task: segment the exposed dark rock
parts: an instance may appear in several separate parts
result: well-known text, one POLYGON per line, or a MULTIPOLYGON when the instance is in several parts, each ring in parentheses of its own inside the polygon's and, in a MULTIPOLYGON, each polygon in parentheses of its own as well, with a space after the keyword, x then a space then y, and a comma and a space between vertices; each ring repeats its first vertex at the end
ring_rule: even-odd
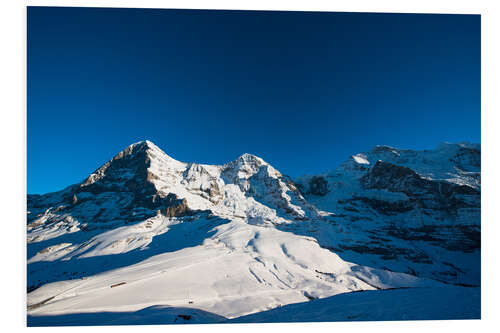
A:
POLYGON ((465 185, 460 185, 441 181, 425 179, 409 168, 392 164, 386 162, 378 161, 372 169, 364 176, 359 180, 365 189, 380 189, 403 193, 411 199, 408 202, 384 203, 379 200, 368 199, 362 199, 373 208, 383 212, 391 211, 400 212, 408 211, 413 208, 426 209, 431 209, 445 214, 449 217, 457 216, 457 210, 461 208, 479 208, 480 198, 480 192, 472 187, 465 185))
MULTIPOLYGON (((480 225, 480 190, 474 188, 479 182, 480 150, 458 149, 455 155, 445 155, 464 172, 470 167, 471 172, 466 174, 468 186, 425 178, 410 168, 395 164, 406 163, 411 166, 422 162, 427 170, 432 170, 433 159, 425 157, 415 162, 414 156, 407 153, 400 159, 399 152, 390 147, 380 146, 374 150, 394 163, 380 161, 374 164, 358 164, 353 160, 336 174, 330 172, 325 176, 306 177, 298 183, 283 175, 276 176, 269 166, 254 156, 246 155, 222 168, 220 178, 209 168, 193 163, 184 170, 182 185, 190 192, 216 204, 223 198, 223 192, 219 185, 223 182, 236 184, 247 195, 275 210, 278 215, 294 221, 312 219, 311 223, 302 223, 303 228, 295 228, 299 223, 279 227, 315 237, 321 245, 336 252, 359 256, 349 251, 378 256, 389 261, 382 263, 395 269, 408 266, 408 271, 415 275, 425 272, 421 264, 437 265, 437 273, 451 276, 442 278, 447 281, 468 270, 467 265, 461 265, 460 259, 448 258, 444 272, 438 260, 434 264, 431 259, 436 257, 431 251, 439 247, 452 251, 471 253, 481 249, 480 225), (346 196, 331 205, 334 214, 324 220, 339 237, 331 237, 318 222, 323 217, 314 215, 303 195, 308 195, 320 203, 327 198, 320 198, 337 189, 346 196), (390 266, 395 258, 405 266, 390 266), (359 183, 366 191, 357 192, 359 183), (353 182, 343 187, 345 180, 353 182), (381 191, 397 192, 387 195, 381 191), (402 200, 385 200, 389 197, 402 200)), ((154 156, 145 145, 139 144, 126 149, 96 171, 83 182, 56 193, 44 195, 28 195, 28 230, 46 224, 59 223, 65 228, 64 216, 69 216, 78 222, 82 231, 109 229, 142 221, 159 214, 169 218, 181 216, 183 222, 189 223, 201 218, 215 218, 214 213, 190 210, 186 199, 181 199, 164 187, 159 190, 154 186, 159 174, 163 179, 165 167, 157 175, 149 171, 154 156), (49 216, 31 224, 38 217, 49 216)), ((174 168, 176 174, 167 177, 180 176, 181 168, 174 168)), ((371 163, 380 157, 369 159, 371 163)))
POLYGON ((481 151, 478 149, 466 147, 461 147, 457 152, 450 160, 452 162, 456 164, 461 169, 469 171, 466 165, 471 165, 477 168, 480 168, 481 162, 481 151))
MULTIPOLYGON (((192 316, 190 315, 179 314, 178 317, 185 320, 191 320, 192 316)), ((189 302, 189 304, 191 304, 194 302, 189 302)))
POLYGON ((295 183, 295 185, 298 191, 303 195, 309 194, 310 193, 305 187, 302 183, 295 183))
MULTIPOLYGON (((290 190, 295 191, 301 192, 301 190, 299 188, 299 184, 295 183, 291 178, 291 177, 287 175, 283 175, 282 178, 282 179, 287 185, 290 189, 290 190)), ((301 194, 302 196, 302 193, 301 194)))
POLYGON ((219 187, 215 181, 213 184, 211 184, 209 191, 209 195, 213 203, 216 204, 222 199, 222 195, 220 191, 219 187))
POLYGON ((370 246, 362 244, 358 244, 354 245, 339 245, 343 251, 350 250, 362 254, 374 254, 382 256, 382 258, 391 260, 392 259, 397 259, 398 254, 405 253, 402 249, 387 247, 389 246, 370 246))
POLYGON ((185 170, 183 175, 184 177, 183 184, 187 185, 188 190, 200 195, 206 199, 210 200, 212 203, 216 204, 222 199, 222 195, 216 178, 211 175, 203 166, 195 163, 191 163, 185 170), (208 183, 208 187, 205 182, 205 184, 201 186, 196 186, 190 185, 193 183, 197 184, 203 178, 208 183))
POLYGON ((135 145, 128 148, 118 154, 110 161, 97 170, 80 185, 79 191, 83 191, 90 192, 94 194, 99 194, 105 192, 113 192, 128 191, 141 194, 148 193, 152 194, 156 191, 151 181, 156 177, 148 171, 151 161, 147 151, 147 145, 135 145), (124 186, 117 185, 125 182, 124 186))
POLYGON ((28 194, 27 197, 27 205, 28 207, 37 208, 39 207, 39 203, 41 198, 41 195, 37 194, 28 194))
POLYGON ((290 207, 288 199, 283 196, 284 190, 286 193, 292 201, 302 204, 307 216, 307 210, 310 206, 306 201, 298 189, 294 186, 285 190, 283 187, 283 183, 287 183, 287 176, 280 176, 277 178, 269 176, 269 165, 262 165, 255 174, 250 177, 246 183, 239 183, 240 187, 246 192, 246 195, 251 196, 258 201, 260 201, 266 205, 275 208, 296 220, 305 220, 310 219, 306 216, 303 216, 302 213, 290 207))
POLYGON ((392 164, 386 162, 378 161, 368 173, 362 177, 360 181, 363 187, 367 189, 387 189, 391 191, 403 192, 411 187, 422 187, 425 181, 418 174, 409 168, 392 164))
POLYGON ((310 193, 314 195, 323 196, 327 194, 328 192, 328 183, 325 178, 324 178, 320 176, 315 176, 313 177, 312 177, 309 183, 310 191, 310 193))
POLYGON ((453 251, 458 251, 468 253, 481 249, 481 245, 480 226, 448 225, 425 225, 417 228, 404 228, 393 226, 386 229, 388 235, 398 238, 410 241, 424 241, 444 248, 453 251))
POLYGON ((422 191, 429 192, 443 196, 448 197, 455 194, 479 195, 479 191, 467 185, 461 185, 445 182, 425 179, 409 168, 392 164, 386 162, 378 161, 370 171, 369 173, 362 177, 360 181, 364 188, 369 189, 385 189, 396 192, 401 192, 410 196, 421 193, 422 191))
POLYGON ((170 193, 164 200, 164 207, 163 214, 167 217, 177 217, 181 216, 190 215, 193 213, 188 207, 186 199, 178 199, 175 194, 170 193))
MULTIPOLYGON (((345 201, 352 203, 359 201, 367 205, 373 209, 383 214, 388 215, 393 215, 397 213, 401 213, 410 211, 415 208, 410 201, 389 201, 381 200, 373 198, 363 197, 354 196, 353 198, 345 201)), ((355 208, 350 208, 350 210, 348 205, 347 207, 344 207, 344 210, 351 211, 355 210, 355 208)))

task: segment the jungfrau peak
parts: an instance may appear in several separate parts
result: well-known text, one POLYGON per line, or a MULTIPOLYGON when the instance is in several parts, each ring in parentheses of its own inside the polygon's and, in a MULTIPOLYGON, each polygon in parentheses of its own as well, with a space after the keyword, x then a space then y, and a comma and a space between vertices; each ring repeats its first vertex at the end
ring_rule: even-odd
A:
POLYGON ((378 146, 368 152, 355 154, 337 169, 323 174, 291 179, 257 156, 246 154, 222 166, 180 162, 167 155, 151 141, 141 141, 127 147, 80 183, 69 186, 61 191, 42 195, 28 195, 28 313, 33 316, 96 311, 137 311, 150 306, 165 305, 203 310, 227 318, 233 318, 285 305, 354 291, 409 287, 431 287, 446 284, 479 285, 479 279, 480 181, 480 146, 468 144, 442 144, 434 150, 414 151, 378 146))

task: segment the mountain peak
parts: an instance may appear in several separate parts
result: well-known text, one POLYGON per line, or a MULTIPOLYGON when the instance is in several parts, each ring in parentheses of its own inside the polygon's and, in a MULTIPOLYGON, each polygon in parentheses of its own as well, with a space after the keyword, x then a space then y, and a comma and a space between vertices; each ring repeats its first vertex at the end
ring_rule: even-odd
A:
POLYGON ((238 160, 244 161, 247 162, 257 162, 266 163, 263 159, 255 155, 249 153, 245 153, 239 157, 238 160))
POLYGON ((167 154, 160 148, 152 142, 148 140, 143 140, 132 144, 116 155, 110 162, 114 161, 116 159, 121 159, 125 157, 135 159, 139 159, 148 162, 151 160, 155 160, 160 161, 163 163, 168 163, 178 167, 185 164, 176 160, 167 154))
POLYGON ((143 140, 133 144, 131 145, 135 145, 147 148, 154 149, 159 149, 157 145, 155 145, 152 141, 148 140, 143 140))
POLYGON ((226 169, 243 169, 248 171, 253 170, 253 173, 257 171, 260 167, 264 165, 269 165, 263 159, 253 154, 245 153, 236 159, 227 163, 223 167, 226 169))
POLYGON ((87 178, 82 185, 87 186, 95 183, 106 178, 106 183, 114 183, 119 184, 132 181, 134 179, 146 179, 151 173, 149 169, 154 165, 169 165, 176 166, 182 163, 175 160, 166 154, 152 142, 148 140, 144 140, 131 144, 117 154, 110 160, 104 164, 87 178))
POLYGON ((143 140, 138 142, 131 144, 128 146, 121 152, 119 154, 123 152, 123 153, 127 154, 127 153, 136 151, 153 150, 162 150, 158 147, 152 142, 148 140, 143 140))

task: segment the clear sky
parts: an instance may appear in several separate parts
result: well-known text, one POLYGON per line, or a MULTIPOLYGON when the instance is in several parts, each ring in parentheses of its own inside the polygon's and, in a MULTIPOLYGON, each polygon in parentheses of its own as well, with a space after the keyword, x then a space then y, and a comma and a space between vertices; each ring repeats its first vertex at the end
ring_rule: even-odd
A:
POLYGON ((351 155, 382 144, 411 149, 429 149, 441 142, 480 141, 480 15, 438 15, 171 10, 28 7, 28 72, 27 82, 28 108, 28 193, 43 193, 59 190, 71 184, 79 182, 129 144, 148 138, 176 160, 222 165, 246 152, 262 157, 283 173, 293 176, 318 173, 335 168, 351 155))

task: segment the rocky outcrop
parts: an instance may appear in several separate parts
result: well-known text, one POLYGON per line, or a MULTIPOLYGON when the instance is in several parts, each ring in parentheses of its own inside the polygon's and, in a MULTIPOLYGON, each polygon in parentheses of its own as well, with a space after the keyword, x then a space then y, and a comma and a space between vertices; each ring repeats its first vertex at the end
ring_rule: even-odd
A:
POLYGON ((314 195, 323 196, 325 196, 328 192, 328 182, 323 177, 319 176, 315 176, 313 177, 312 177, 309 183, 310 193, 314 195))
POLYGON ((478 194, 479 191, 467 185, 460 185, 448 182, 431 180, 421 177, 418 173, 407 167, 381 161, 378 161, 369 172, 359 180, 365 189, 386 189, 395 192, 402 192, 411 196, 423 192, 421 191, 438 193, 445 196, 450 197, 451 193, 470 195, 478 194))
MULTIPOLYGON (((410 200, 391 201, 387 201, 374 198, 365 197, 359 196, 353 196, 353 198, 345 201, 348 202, 359 202, 363 204, 367 205, 378 212, 385 215, 393 215, 397 214, 411 211, 414 207, 410 200)), ((349 210, 348 208, 344 208, 344 210, 349 210)), ((350 210, 353 211, 352 207, 350 210)))
POLYGON ((465 185, 460 185, 448 182, 425 179, 409 168, 380 161, 378 161, 368 173, 360 179, 363 188, 368 189, 376 189, 404 193, 410 200, 411 204, 414 208, 429 209, 437 211, 436 214, 446 213, 457 215, 460 208, 479 208, 480 198, 480 192, 472 187, 465 185))
POLYGON ((186 199, 178 199, 176 195, 171 193, 167 195, 167 197, 163 199, 163 204, 164 208, 161 211, 164 216, 169 217, 179 217, 188 215, 192 215, 194 212, 188 207, 186 199))
POLYGON ((191 192, 195 194, 199 195, 215 204, 216 204, 221 200, 223 196, 220 189, 220 180, 215 176, 211 175, 209 171, 203 166, 199 164, 194 163, 190 163, 187 167, 183 174, 183 180, 180 182, 191 192))
POLYGON ((180 223, 199 220, 210 215, 272 227, 317 239, 321 246, 337 251, 351 261, 366 257, 366 264, 378 263, 379 267, 397 271, 403 269, 409 273, 447 280, 462 281, 476 279, 468 277, 475 268, 468 256, 476 256, 480 249, 480 150, 478 146, 445 144, 432 151, 405 151, 386 146, 379 146, 369 152, 354 155, 336 170, 321 174, 292 180, 255 155, 245 154, 233 161, 221 166, 215 166, 175 161, 150 142, 141 142, 128 147, 80 183, 70 186, 60 192, 28 196, 28 241, 33 243, 80 231, 87 235, 124 226, 146 224, 151 227, 150 220, 158 219, 167 223, 180 223))
POLYGON ((303 195, 324 196, 329 193, 328 185, 328 181, 322 176, 313 176, 308 178, 304 181, 293 182, 294 185, 303 195))
POLYGON ((335 213, 326 219, 331 226, 325 226, 321 231, 306 233, 317 238, 322 246, 342 253, 343 257, 349 260, 368 258, 366 263, 378 262, 379 267, 394 270, 405 270, 409 273, 454 283, 479 284, 480 234, 481 230, 480 145, 443 143, 433 150, 418 151, 402 150, 387 146, 378 146, 370 151, 354 155, 337 169, 320 175, 303 177, 295 181, 307 200, 322 210, 335 213), (329 191, 313 191, 311 184, 319 177, 325 180, 329 191), (339 239, 323 236, 329 232, 335 233, 339 239))

